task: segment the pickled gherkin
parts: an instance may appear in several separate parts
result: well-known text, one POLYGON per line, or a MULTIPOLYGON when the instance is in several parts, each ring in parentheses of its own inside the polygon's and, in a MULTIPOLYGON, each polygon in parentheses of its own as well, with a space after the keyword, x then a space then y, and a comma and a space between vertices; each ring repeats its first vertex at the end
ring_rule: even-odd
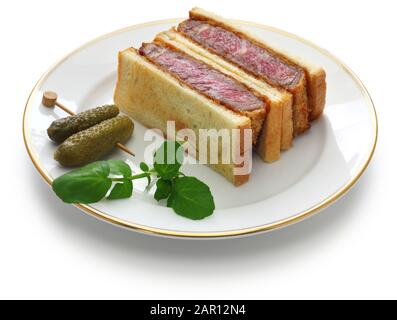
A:
POLYGON ((51 125, 47 130, 47 133, 50 139, 56 142, 61 143, 74 134, 89 128, 105 120, 116 117, 119 113, 118 107, 114 105, 106 105, 79 113, 75 115, 53 121, 51 125))
POLYGON ((104 121, 85 130, 79 132, 69 137, 59 146, 54 155, 54 159, 58 161, 61 165, 71 167, 84 165, 99 159, 111 151, 115 147, 117 143, 122 143, 129 139, 133 133, 134 125, 131 119, 126 116, 122 115, 104 121))

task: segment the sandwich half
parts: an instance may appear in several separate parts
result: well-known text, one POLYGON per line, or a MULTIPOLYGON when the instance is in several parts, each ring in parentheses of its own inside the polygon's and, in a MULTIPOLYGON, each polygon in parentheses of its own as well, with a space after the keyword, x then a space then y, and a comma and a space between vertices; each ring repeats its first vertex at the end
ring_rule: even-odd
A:
MULTIPOLYGON (((165 134, 167 130, 167 121, 174 121, 177 129, 191 129, 201 140, 200 129, 209 129, 237 131, 241 138, 247 130, 252 133, 252 141, 245 143, 243 138, 238 141, 230 139, 229 143, 224 144, 217 150, 218 162, 208 164, 237 186, 248 181, 250 172, 239 171, 239 167, 251 167, 250 163, 236 163, 233 158, 225 162, 222 155, 227 154, 232 158, 237 151, 240 156, 252 151, 252 145, 257 143, 266 116, 267 104, 257 92, 217 69, 179 50, 159 42, 143 44, 139 51, 131 48, 119 53, 118 81, 115 90, 114 101, 124 112, 148 127, 160 129, 165 134)), ((195 156, 199 157, 204 150, 200 149, 200 141, 197 142, 195 156)))
POLYGON ((188 40, 172 29, 158 34, 155 41, 160 42, 186 53, 191 56, 208 64, 247 86, 258 94, 266 101, 268 108, 268 112, 256 145, 256 151, 265 162, 272 162, 277 161, 280 157, 281 149, 285 150, 291 147, 293 136, 292 109, 292 95, 286 91, 275 88, 253 77, 242 71, 237 72, 236 67, 230 64, 226 61, 216 56, 208 57, 210 53, 188 40))
POLYGON ((294 57, 283 51, 270 46, 262 40, 222 18, 199 8, 195 8, 190 11, 190 18, 178 25, 177 31, 185 37, 213 54, 218 56, 254 77, 275 87, 286 90, 293 95, 293 122, 295 135, 306 131, 310 126, 310 120, 314 120, 321 115, 325 104, 326 88, 325 71, 321 68, 313 65, 299 58, 294 57))

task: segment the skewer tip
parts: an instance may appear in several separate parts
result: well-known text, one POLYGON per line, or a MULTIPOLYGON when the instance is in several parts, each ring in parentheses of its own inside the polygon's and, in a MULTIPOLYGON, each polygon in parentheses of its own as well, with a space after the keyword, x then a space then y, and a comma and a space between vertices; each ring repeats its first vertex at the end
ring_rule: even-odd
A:
POLYGON ((135 157, 135 155, 132 151, 122 144, 121 143, 117 143, 116 146, 120 149, 129 154, 130 154, 130 155, 135 157))
POLYGON ((42 102, 44 106, 51 108, 55 106, 57 101, 58 96, 55 92, 51 91, 47 91, 43 93, 43 95, 42 102))

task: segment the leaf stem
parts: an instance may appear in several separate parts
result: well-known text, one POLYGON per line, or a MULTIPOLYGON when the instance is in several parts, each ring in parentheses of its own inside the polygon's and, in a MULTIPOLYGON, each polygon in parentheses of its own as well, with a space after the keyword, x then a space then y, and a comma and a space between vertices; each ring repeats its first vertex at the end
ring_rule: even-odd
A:
POLYGON ((130 181, 139 179, 146 178, 151 175, 150 174, 145 172, 140 174, 128 177, 118 178, 112 178, 111 180, 114 182, 121 182, 130 180, 130 181))
POLYGON ((145 172, 143 173, 129 177, 128 179, 131 180, 135 180, 143 178, 148 178, 146 177, 150 176, 150 173, 147 173, 145 172))

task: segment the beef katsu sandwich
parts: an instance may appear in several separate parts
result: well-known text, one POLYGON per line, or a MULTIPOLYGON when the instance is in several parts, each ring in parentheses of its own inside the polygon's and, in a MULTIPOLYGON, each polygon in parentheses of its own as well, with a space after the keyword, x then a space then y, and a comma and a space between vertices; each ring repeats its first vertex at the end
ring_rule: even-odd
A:
POLYGON ((273 47, 262 40, 222 18, 199 8, 193 8, 189 14, 190 18, 178 25, 177 31, 192 42, 196 43, 207 51, 236 66, 241 70, 273 86, 290 92, 294 98, 293 112, 294 124, 294 131, 297 135, 310 127, 309 121, 318 118, 321 114, 325 105, 326 82, 323 68, 316 66, 300 58, 273 47))
MULTIPOLYGON (((238 132, 239 139, 229 139, 228 143, 220 143, 217 152, 218 162, 208 164, 237 186, 248 181, 250 172, 238 170, 240 167, 251 167, 250 158, 243 156, 255 149, 264 162, 274 162, 280 158, 281 150, 288 150, 292 145, 293 137, 310 128, 310 122, 321 116, 325 103, 326 82, 324 70, 269 45, 224 19, 200 9, 196 8, 191 10, 189 19, 181 23, 175 28, 161 33, 150 43, 143 43, 139 49, 130 48, 119 53, 118 80, 114 96, 115 103, 120 106, 123 111, 149 128, 156 128, 166 133, 168 121, 174 121, 177 130, 190 128, 198 139, 207 139, 199 134, 200 129, 231 131, 230 138, 238 132), (236 152, 245 161, 235 162, 236 152), (224 161, 226 153, 230 161, 224 161), (245 139, 248 131, 250 140, 245 139)), ((209 149, 201 147, 200 140, 195 145, 197 158, 209 149)))
MULTIPOLYGON (((119 78, 114 97, 115 102, 120 106, 123 111, 149 128, 156 128, 166 133, 168 121, 174 121, 177 130, 190 129, 194 131, 196 138, 200 137, 200 129, 228 130, 230 139, 237 130, 242 137, 247 129, 252 136, 252 144, 256 144, 261 133, 267 110, 265 102, 258 93, 214 67, 160 42, 144 43, 139 50, 131 48, 119 53, 119 78)), ((243 164, 233 163, 232 154, 238 151, 240 155, 251 151, 253 145, 245 145, 243 137, 239 141, 233 140, 220 144, 224 149, 218 151, 220 161, 209 165, 236 185, 240 185, 248 180, 249 172, 245 174, 236 174, 236 167, 243 164), (226 153, 230 155, 226 162, 221 156, 226 153)), ((195 146, 197 150, 197 157, 204 151, 199 148, 201 144, 199 140, 195 146)))

